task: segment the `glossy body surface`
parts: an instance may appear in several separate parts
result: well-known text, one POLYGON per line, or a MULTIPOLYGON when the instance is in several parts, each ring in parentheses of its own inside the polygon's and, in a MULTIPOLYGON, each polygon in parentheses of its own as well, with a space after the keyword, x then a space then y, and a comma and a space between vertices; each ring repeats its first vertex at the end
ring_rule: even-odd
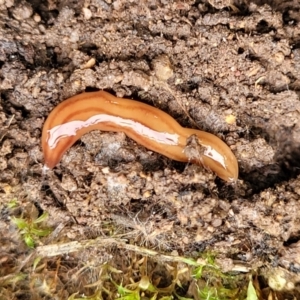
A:
POLYGON ((214 135, 209 133, 194 129, 184 128, 174 119, 166 113, 152 106, 133 100, 125 99, 116 97, 104 91, 83 93, 70 98, 59 104, 49 115, 44 125, 42 135, 42 146, 45 162, 45 166, 49 168, 54 168, 61 159, 64 154, 82 135, 93 130, 123 132, 138 143, 151 150, 159 153, 177 161, 186 162, 190 161, 202 165, 207 169, 211 170, 224 180, 230 182, 236 182, 238 175, 238 164, 236 158, 228 146, 220 139, 214 135), (190 158, 186 153, 185 148, 187 144, 187 139, 194 134, 198 139, 199 144, 203 150, 199 154, 199 158, 190 158))

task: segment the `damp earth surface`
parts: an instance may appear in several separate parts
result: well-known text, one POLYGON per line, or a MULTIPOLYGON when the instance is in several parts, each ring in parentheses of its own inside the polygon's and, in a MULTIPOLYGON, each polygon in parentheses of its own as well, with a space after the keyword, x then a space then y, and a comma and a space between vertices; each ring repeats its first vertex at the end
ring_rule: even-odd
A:
MULTIPOLYGON (((10 220, 15 217, 33 220, 47 212, 46 226, 54 229, 50 235, 35 242, 38 247, 49 245, 107 237, 163 253, 173 253, 186 257, 194 257, 203 252, 214 253, 223 272, 256 272, 267 281, 270 276, 278 273, 286 281, 281 290, 297 292, 300 276, 300 84, 300 4, 296 1, 175 1, 155 0, 147 1, 103 0, 27 1, 1 0, 0 5, 0 192, 1 265, 0 276, 6 276, 26 264, 19 260, 28 257, 28 248, 20 239, 20 233, 10 220), (227 143, 236 156, 239 164, 239 181, 235 184, 228 184, 200 166, 173 161, 139 145, 122 133, 93 131, 83 136, 65 155, 58 166, 45 172, 41 147, 41 131, 48 114, 61 101, 81 92, 105 90, 119 97, 134 99, 156 107, 168 113, 183 126, 207 131, 216 135, 227 143), (9 207, 13 200, 17 206, 9 207)), ((113 243, 93 252, 70 252, 70 264, 91 262, 97 252, 98 263, 122 257, 122 250, 113 243)), ((65 296, 77 291, 73 285, 65 296)))

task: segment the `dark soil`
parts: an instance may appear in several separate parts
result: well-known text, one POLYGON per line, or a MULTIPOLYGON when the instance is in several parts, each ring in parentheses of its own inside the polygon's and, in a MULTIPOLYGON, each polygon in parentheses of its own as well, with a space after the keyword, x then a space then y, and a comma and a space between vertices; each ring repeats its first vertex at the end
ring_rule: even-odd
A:
MULTIPOLYGON (((188 0, 184 1, 72 0, 25 1, 0 0, 0 206, 1 252, 6 257, 16 257, 25 251, 17 241, 18 235, 10 220, 11 216, 49 213, 47 225, 60 230, 43 244, 83 240, 109 235, 117 230, 124 235, 129 243, 165 252, 177 251, 181 256, 193 256, 199 251, 215 252, 224 271, 239 270, 247 271, 258 270, 267 278, 279 270, 287 283, 284 289, 295 289, 300 281, 300 34, 300 5, 299 1, 204 1, 188 0), (239 180, 233 187, 199 166, 176 162, 144 148, 121 133, 95 131, 87 134, 66 153, 58 166, 44 174, 41 146, 41 130, 47 115, 61 101, 80 92, 103 89, 120 97, 132 98, 157 107, 173 116, 182 126, 204 130, 217 135, 229 145, 238 159, 240 171, 239 180), (15 198, 19 202, 19 210, 10 212, 6 205, 15 198)), ((75 262, 89 258, 78 255, 73 257, 75 262)), ((116 254, 104 251, 103 260, 116 254)), ((10 272, 4 267, 1 276, 10 272)), ((12 264, 14 259, 3 260, 12 264)))

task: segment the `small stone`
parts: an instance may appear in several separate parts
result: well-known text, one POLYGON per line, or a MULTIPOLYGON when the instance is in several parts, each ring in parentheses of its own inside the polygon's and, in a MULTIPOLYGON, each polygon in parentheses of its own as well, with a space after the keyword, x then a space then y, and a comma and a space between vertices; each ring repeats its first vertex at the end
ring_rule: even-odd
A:
POLYGON ((31 17, 33 13, 32 7, 29 4, 22 2, 20 5, 15 8, 14 8, 12 13, 14 18, 21 21, 27 19, 31 17))
POLYGON ((83 9, 84 18, 87 20, 91 19, 92 15, 92 14, 91 10, 87 8, 83 8, 82 11, 83 9))
POLYGON ((82 67, 84 69, 88 69, 94 66, 96 62, 95 58, 91 58, 90 60, 89 58, 89 61, 85 63, 82 67))
POLYGON ((156 77, 160 80, 162 81, 166 81, 173 76, 173 71, 170 60, 169 59, 167 55, 163 54, 155 58, 152 62, 152 66, 155 72, 156 77))
POLYGON ((37 23, 39 23, 41 20, 41 18, 39 14, 35 14, 33 17, 34 21, 37 23))
POLYGON ((285 277, 285 274, 283 270, 277 268, 277 269, 274 270, 268 279, 268 283, 271 289, 275 291, 279 291, 283 290, 286 286, 287 281, 285 277))

